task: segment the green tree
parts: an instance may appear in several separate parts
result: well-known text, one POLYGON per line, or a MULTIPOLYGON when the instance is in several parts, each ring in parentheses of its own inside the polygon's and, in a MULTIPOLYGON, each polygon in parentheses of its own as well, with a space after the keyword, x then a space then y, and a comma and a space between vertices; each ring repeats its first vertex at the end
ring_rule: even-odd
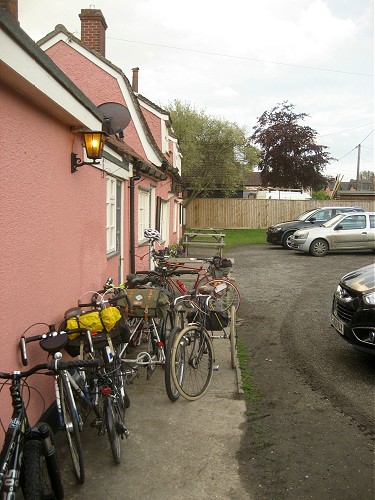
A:
POLYGON ((287 101, 279 104, 270 111, 265 112, 259 117, 251 139, 261 147, 261 157, 258 165, 261 171, 262 185, 267 186, 286 188, 299 188, 319 190, 324 187, 325 181, 322 172, 326 164, 333 160, 329 153, 325 151, 327 148, 315 142, 317 134, 312 128, 300 124, 299 121, 304 120, 308 115, 304 113, 297 114, 293 111, 295 106, 287 101))
POLYGON ((215 191, 220 191, 224 197, 231 196, 243 183, 244 176, 258 162, 259 152, 250 142, 245 130, 234 123, 209 116, 202 110, 197 110, 188 103, 176 100, 164 107, 170 115, 174 132, 178 140, 182 158, 182 182, 188 193, 188 197, 185 201, 186 205, 197 196, 208 196, 215 191))
POLYGON ((359 175, 360 180, 374 183, 375 179, 375 173, 372 171, 361 171, 359 175))

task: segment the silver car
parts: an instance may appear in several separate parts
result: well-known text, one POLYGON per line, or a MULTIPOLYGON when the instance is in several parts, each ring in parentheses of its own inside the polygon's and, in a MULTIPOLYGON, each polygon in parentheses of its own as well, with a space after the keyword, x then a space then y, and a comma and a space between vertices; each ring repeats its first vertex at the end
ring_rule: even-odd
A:
POLYGON ((314 256, 318 257, 325 256, 329 250, 351 250, 370 249, 375 251, 375 212, 366 212, 358 213, 353 212, 337 215, 320 226, 307 229, 302 229, 295 232, 291 239, 292 249, 309 253, 314 256))

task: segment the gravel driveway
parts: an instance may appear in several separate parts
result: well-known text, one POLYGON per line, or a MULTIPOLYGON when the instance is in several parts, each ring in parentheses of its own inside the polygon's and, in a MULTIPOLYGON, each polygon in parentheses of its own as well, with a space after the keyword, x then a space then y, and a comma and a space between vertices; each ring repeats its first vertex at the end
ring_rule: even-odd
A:
POLYGON ((247 427, 239 456, 242 478, 253 499, 300 499, 339 500, 352 499, 366 500, 374 498, 374 401, 375 359, 357 352, 337 335, 330 325, 330 309, 333 293, 341 276, 350 271, 375 261, 373 252, 330 254, 323 258, 317 258, 265 244, 238 248, 228 252, 227 256, 235 258, 234 275, 244 298, 239 315, 243 322, 237 331, 248 351, 248 368, 252 376, 252 382, 259 394, 259 402, 247 402, 248 416, 247 427))

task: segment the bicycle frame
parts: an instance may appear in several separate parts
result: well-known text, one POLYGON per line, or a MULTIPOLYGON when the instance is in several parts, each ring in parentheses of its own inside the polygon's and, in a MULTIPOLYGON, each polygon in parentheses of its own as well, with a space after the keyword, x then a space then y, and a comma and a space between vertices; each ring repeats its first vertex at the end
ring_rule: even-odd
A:
POLYGON ((12 399, 13 411, 12 415, 5 437, 3 448, 0 455, 0 462, 1 466, 0 475, 0 490, 5 498, 9 498, 18 491, 19 487, 21 464, 22 466, 22 458, 26 435, 30 428, 22 399, 20 393, 20 382, 13 379, 10 391, 12 399))

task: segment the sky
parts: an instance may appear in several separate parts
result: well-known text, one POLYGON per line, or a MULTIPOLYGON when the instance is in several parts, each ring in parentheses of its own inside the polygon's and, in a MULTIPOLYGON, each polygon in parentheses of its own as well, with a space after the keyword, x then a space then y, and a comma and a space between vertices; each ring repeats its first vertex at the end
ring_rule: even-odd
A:
POLYGON ((178 99, 207 114, 245 127, 249 137, 263 113, 286 101, 294 105, 294 112, 308 115, 300 124, 308 126, 317 132, 316 143, 326 146, 334 160, 325 168, 324 175, 344 175, 343 181, 357 178, 357 171, 374 171, 374 83, 373 79, 374 51, 374 17, 373 0, 264 0, 256 2, 248 0, 98 0, 89 3, 72 0, 19 0, 19 20, 21 26, 35 42, 54 30, 56 24, 63 24, 67 30, 80 37, 80 10, 88 8, 101 9, 106 21, 106 58, 122 69, 131 82, 132 68, 139 67, 139 93, 162 107, 178 99))

